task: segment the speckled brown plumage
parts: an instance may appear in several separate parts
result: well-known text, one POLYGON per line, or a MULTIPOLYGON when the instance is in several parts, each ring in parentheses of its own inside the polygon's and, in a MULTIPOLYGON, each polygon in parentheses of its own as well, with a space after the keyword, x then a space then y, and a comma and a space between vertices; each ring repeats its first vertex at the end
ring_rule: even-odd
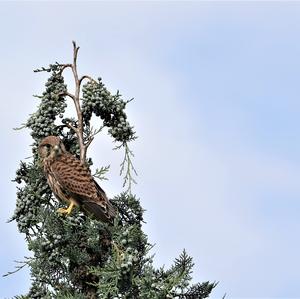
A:
MULTIPOLYGON (((116 213, 115 209, 109 201, 105 193, 93 178, 88 168, 81 163, 76 157, 67 152, 61 140, 55 136, 49 136, 42 140, 39 146, 39 153, 43 166, 44 172, 47 178, 48 184, 57 198, 81 207, 86 212, 99 220, 111 223, 116 213)), ((71 212, 63 209, 62 210, 68 214, 71 212)))

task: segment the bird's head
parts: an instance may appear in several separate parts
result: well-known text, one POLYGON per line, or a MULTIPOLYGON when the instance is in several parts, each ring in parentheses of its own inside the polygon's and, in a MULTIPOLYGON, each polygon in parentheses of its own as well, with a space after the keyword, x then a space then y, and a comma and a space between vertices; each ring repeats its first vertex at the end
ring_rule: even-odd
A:
POLYGON ((38 150, 39 155, 42 160, 49 158, 49 157, 53 158, 59 156, 64 152, 66 152, 64 145, 59 137, 55 136, 48 136, 41 141, 39 145, 38 150))

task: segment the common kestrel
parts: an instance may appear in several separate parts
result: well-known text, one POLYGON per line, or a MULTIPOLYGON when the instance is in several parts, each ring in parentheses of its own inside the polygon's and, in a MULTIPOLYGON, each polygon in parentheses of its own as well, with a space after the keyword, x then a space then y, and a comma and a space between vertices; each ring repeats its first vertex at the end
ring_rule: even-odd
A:
POLYGON ((41 141, 39 145, 38 151, 48 183, 54 194, 60 201, 66 201, 69 205, 67 209, 61 208, 57 211, 63 214, 70 214, 74 206, 78 206, 84 211, 93 216, 97 219, 106 222, 112 222, 117 212, 108 199, 105 193, 93 178, 88 168, 84 165, 74 156, 68 152, 60 138, 56 136, 48 136, 41 141))

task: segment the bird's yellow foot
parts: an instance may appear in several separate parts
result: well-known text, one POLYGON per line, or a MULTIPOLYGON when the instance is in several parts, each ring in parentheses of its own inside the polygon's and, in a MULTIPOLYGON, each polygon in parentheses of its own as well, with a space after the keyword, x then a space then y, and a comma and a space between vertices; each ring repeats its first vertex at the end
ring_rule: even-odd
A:
POLYGON ((65 214, 69 215, 71 212, 74 206, 74 204, 72 201, 67 209, 61 208, 60 208, 56 211, 61 214, 65 214))

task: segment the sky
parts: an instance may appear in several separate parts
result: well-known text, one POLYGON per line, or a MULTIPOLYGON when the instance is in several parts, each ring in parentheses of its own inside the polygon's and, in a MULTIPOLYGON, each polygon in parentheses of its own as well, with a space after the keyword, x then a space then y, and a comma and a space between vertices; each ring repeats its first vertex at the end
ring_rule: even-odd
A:
MULTIPOLYGON (((146 210, 144 229, 154 246, 155 265, 168 267, 184 248, 194 259, 194 282, 211 280, 220 282, 210 297, 219 299, 226 293, 228 298, 300 298, 300 238, 300 200, 300 117, 300 2, 157 2, 0 2, 0 29, 1 131, 4 136, 1 148, 2 164, 1 170, 0 251, 0 273, 4 274, 14 268, 14 261, 29 255, 24 238, 17 230, 15 223, 5 223, 14 211, 16 188, 12 181, 19 161, 29 156, 31 140, 28 131, 13 131, 36 109, 37 101, 32 95, 42 93, 45 75, 33 73, 33 69, 55 62, 71 62, 72 40, 76 40, 80 48, 78 66, 80 73, 102 78, 107 87, 114 93, 118 88, 125 99, 136 98, 128 106, 129 119, 135 126, 139 139, 131 145, 135 155, 134 164, 138 171, 138 183, 133 190, 146 210)), ((119 177, 119 166, 123 154, 111 150, 114 146, 108 137, 102 136, 91 147, 89 153, 97 165, 111 165, 109 180, 101 184, 111 198, 122 191, 122 181, 119 177)), ((0 279, 0 299, 26 293, 30 285, 29 269, 25 269, 14 275, 0 279)))

